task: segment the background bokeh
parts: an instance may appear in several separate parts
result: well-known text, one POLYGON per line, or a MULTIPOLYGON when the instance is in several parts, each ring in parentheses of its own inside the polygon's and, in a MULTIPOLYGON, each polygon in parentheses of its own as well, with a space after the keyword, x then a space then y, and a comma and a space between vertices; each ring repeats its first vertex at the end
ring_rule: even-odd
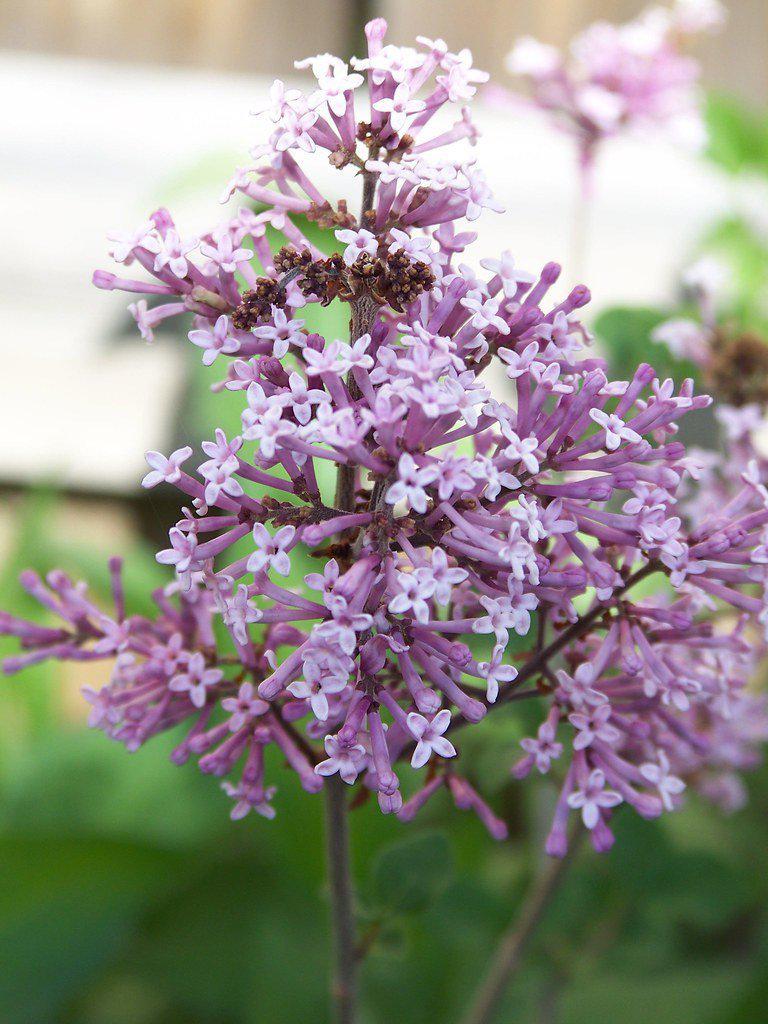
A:
MULTIPOLYGON (((145 347, 123 310, 124 299, 89 288, 90 271, 104 262, 106 230, 130 226, 162 201, 193 234, 222 217, 216 198, 256 133, 248 112, 274 72, 289 78, 294 58, 326 49, 346 55, 360 49, 360 23, 372 12, 388 15, 396 39, 442 35, 504 81, 503 56, 522 31, 559 43, 596 16, 631 17, 642 6, 632 0, 550 0, 534 4, 325 0, 144 0, 7 0, 0 10, 0 434, 0 606, 34 615, 15 583, 20 568, 62 566, 107 594, 106 556, 125 555, 129 606, 142 612, 150 589, 167 579, 152 554, 175 516, 174 497, 138 491, 145 450, 201 439, 236 411, 207 390, 211 379, 171 332, 145 347)), ((232 824, 215 780, 170 765, 171 736, 132 756, 87 729, 79 687, 101 683, 87 665, 41 667, 0 683, 0 1021, 15 1024, 265 1024, 326 1021, 325 988, 329 954, 323 874, 322 802, 304 795, 278 763, 279 818, 232 824)), ((750 804, 729 818, 692 799, 682 814, 654 823, 618 818, 616 850, 608 857, 582 856, 499 1017, 524 1024, 583 1024, 620 1017, 625 1024, 764 1024, 768 999, 768 770, 749 777, 750 804)), ((768 337, 768 14, 764 0, 732 0, 729 27, 703 49, 711 140, 707 157, 682 152, 666 139, 617 141, 600 163, 584 278, 594 289, 593 326, 616 367, 648 357, 648 332, 677 305, 679 271, 701 251, 717 253, 733 271, 726 315, 768 337)), ((354 855, 370 952, 363 971, 366 1022, 453 1020, 540 861, 540 841, 551 806, 547 787, 509 782, 509 750, 529 728, 524 711, 512 708, 493 717, 464 747, 471 773, 511 825, 511 841, 495 846, 476 821, 435 800, 413 826, 404 827, 364 805, 353 814, 354 855)), ((564 260, 570 284, 569 225, 576 194, 570 146, 534 116, 509 117, 480 102, 481 160, 508 213, 482 222, 479 250, 508 247, 533 271, 549 258, 564 260)), ((331 309, 324 329, 344 328, 331 309)))

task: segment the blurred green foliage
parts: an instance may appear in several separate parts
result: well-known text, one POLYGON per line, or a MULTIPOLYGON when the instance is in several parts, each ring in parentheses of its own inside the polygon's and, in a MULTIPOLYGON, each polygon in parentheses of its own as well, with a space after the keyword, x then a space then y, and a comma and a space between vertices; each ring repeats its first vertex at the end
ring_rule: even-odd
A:
POLYGON ((743 182, 749 180, 757 202, 763 206, 763 213, 759 216, 735 212, 720 219, 706 229, 701 240, 701 249, 722 259, 729 268, 733 277, 733 291, 730 306, 723 312, 743 329, 752 329, 768 333, 768 129, 768 113, 765 109, 757 110, 731 95, 714 93, 707 98, 706 117, 709 140, 707 155, 712 162, 727 174, 743 182))
POLYGON ((768 114, 754 109, 734 95, 716 92, 712 92, 707 97, 705 113, 708 136, 707 157, 730 174, 736 174, 751 170, 768 178, 768 114))
POLYGON ((652 331, 672 315, 672 311, 643 306, 617 306, 604 311, 597 316, 594 323, 594 329, 603 353, 609 362, 612 374, 620 379, 641 362, 649 362, 656 368, 661 379, 671 376, 676 380, 689 376, 698 378, 698 370, 694 365, 676 358, 665 345, 654 343, 651 339, 652 331))

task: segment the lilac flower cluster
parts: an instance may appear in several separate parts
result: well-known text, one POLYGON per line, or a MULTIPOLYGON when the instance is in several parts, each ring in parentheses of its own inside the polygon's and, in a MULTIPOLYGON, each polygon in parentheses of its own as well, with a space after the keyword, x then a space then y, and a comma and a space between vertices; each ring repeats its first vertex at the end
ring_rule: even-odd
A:
POLYGON ((492 708, 522 700, 541 702, 542 723, 513 770, 515 777, 552 771, 562 789, 546 849, 565 853, 567 815, 577 809, 599 850, 611 845, 610 819, 622 802, 649 818, 678 806, 683 785, 713 764, 743 765, 752 754, 755 701, 744 692, 752 666, 748 624, 765 606, 768 493, 749 472, 732 500, 686 530, 677 493, 697 467, 675 435, 679 418, 710 403, 686 380, 678 390, 643 363, 627 381, 609 381, 602 361, 584 351, 591 338, 577 316, 590 294, 580 285, 558 302, 548 298, 561 269, 550 263, 536 276, 519 269, 509 253, 479 262, 484 275, 457 261, 475 237, 464 223, 497 204, 475 162, 440 152, 477 136, 465 104, 487 76, 473 69, 470 52, 451 53, 443 41, 419 39, 419 50, 384 44, 385 24, 378 19, 367 26, 368 56, 348 66, 327 54, 303 62, 316 81, 308 94, 276 82, 262 112, 270 134, 227 191, 247 200, 229 221, 201 239, 185 239, 163 209, 132 234, 113 239, 115 260, 142 267, 153 281, 96 272, 96 285, 149 295, 131 307, 144 337, 170 315, 194 313, 190 340, 207 363, 227 362, 221 387, 243 393, 242 430, 203 443, 204 462, 188 470, 192 448, 149 454, 145 487, 171 483, 188 501, 157 560, 175 568, 176 580, 155 596, 155 619, 127 614, 117 562, 113 563, 114 616, 107 618, 63 573, 21 582, 63 626, 39 626, 3 614, 0 630, 18 636, 24 651, 4 664, 9 672, 48 657, 110 660, 113 677, 99 693, 87 692, 93 724, 134 751, 153 736, 182 724, 186 730, 172 757, 223 778, 237 819, 252 811, 271 818, 275 789, 265 777, 265 748, 275 746, 308 792, 318 792, 331 774, 375 792, 382 811, 409 821, 438 789, 446 788, 459 808, 472 809, 497 839, 508 830, 457 767, 459 727, 480 722, 492 708), (324 197, 310 173, 311 156, 324 153, 332 165, 360 176, 363 198, 360 217, 324 197), (325 338, 306 329, 302 309, 335 301, 350 305, 350 338, 325 338), (339 251, 324 255, 303 234, 308 220, 335 232, 339 251), (492 394, 481 375, 492 362, 507 375, 506 401, 492 394), (735 610, 735 629, 716 632, 710 607, 735 610), (404 762, 426 777, 400 795, 404 762), (267 242, 267 228, 278 228, 288 243, 275 255, 267 242), (316 570, 296 577, 305 558, 317 559, 316 570))
POLYGON ((691 142, 699 143, 704 139, 696 92, 700 66, 683 51, 688 36, 718 29, 725 21, 725 10, 718 0, 676 0, 671 8, 650 6, 634 20, 618 25, 600 20, 572 39, 568 59, 555 47, 529 37, 520 38, 507 57, 508 70, 526 79, 534 103, 553 117, 555 122, 577 138, 583 162, 589 163, 599 142, 622 131, 662 126, 691 142))

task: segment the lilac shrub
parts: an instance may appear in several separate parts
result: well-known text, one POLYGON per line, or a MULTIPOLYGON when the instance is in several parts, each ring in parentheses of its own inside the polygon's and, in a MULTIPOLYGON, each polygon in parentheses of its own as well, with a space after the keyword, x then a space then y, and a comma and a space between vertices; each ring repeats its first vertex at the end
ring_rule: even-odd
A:
POLYGON ((334 775, 375 793, 381 810, 408 821, 443 787, 459 809, 472 809, 498 840, 508 829, 461 772, 460 737, 496 708, 524 700, 540 705, 540 726, 508 759, 515 778, 552 773, 561 789, 546 850, 564 855, 568 816, 579 814, 599 851, 611 847, 611 818, 624 803, 648 819, 679 807, 684 787, 751 763, 763 704, 746 689, 759 650, 752 640, 765 608, 768 496, 757 475, 745 469, 728 499, 687 524, 680 496, 699 469, 676 436, 679 419, 710 404, 687 380, 678 389, 643 363, 624 381, 610 381, 579 316, 590 295, 584 285, 551 299, 561 268, 550 262, 536 276, 520 269, 509 252, 479 261, 480 274, 462 261, 481 211, 501 209, 470 153, 477 134, 466 105, 487 76, 473 68, 470 51, 450 52, 442 40, 419 39, 419 49, 386 44, 383 20, 366 28, 368 55, 350 64, 325 54, 300 62, 317 80, 309 94, 276 81, 260 113, 267 137, 225 191, 244 204, 202 239, 185 237, 162 208, 131 234, 113 237, 112 258, 141 272, 137 278, 96 271, 95 285, 142 295, 130 308, 145 339, 168 317, 193 315, 189 338, 207 365, 225 366, 216 388, 242 393, 242 430, 234 438, 217 429, 196 469, 192 448, 148 453, 144 487, 173 485, 185 503, 158 561, 174 568, 175 580, 154 595, 155 618, 133 615, 125 606, 118 559, 111 562, 114 609, 109 616, 63 573, 22 575, 22 584, 59 623, 37 625, 3 613, 0 629, 19 638, 22 652, 4 661, 7 673, 48 658, 106 661, 112 676, 98 693, 85 688, 93 725, 133 751, 169 728, 183 730, 171 758, 221 778, 235 817, 275 814, 275 787, 265 772, 265 752, 273 746, 312 794, 334 775), (315 169, 322 159, 362 184, 361 214, 321 192, 315 169), (325 338, 305 326, 312 304, 347 303, 351 329, 348 339, 325 338), (323 226, 339 245, 328 256, 304 235, 308 221, 323 226), (493 364, 508 383, 493 394, 483 374, 493 364), (317 565, 297 583, 297 564, 309 555, 317 565), (276 254, 267 239, 273 229, 287 242, 276 254))

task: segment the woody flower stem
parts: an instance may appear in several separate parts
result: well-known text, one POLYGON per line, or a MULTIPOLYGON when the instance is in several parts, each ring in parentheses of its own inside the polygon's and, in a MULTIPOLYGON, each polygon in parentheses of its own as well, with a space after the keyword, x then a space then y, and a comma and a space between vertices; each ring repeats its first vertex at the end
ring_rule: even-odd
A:
MULTIPOLYGON (((332 992, 336 1024, 354 1024, 356 1017, 356 967, 357 959, 353 888, 349 848, 348 805, 342 781, 337 775, 326 780, 326 828, 327 866, 330 894, 335 963, 332 992)), ((337 508, 355 510, 355 472, 353 466, 341 465, 338 472, 335 499, 337 508)), ((353 304, 350 325, 350 338, 352 343, 369 330, 377 310, 363 300, 353 304)), ((363 203, 363 212, 372 198, 366 188, 363 203)), ((353 378, 350 372, 349 383, 353 385, 353 378)))
POLYGON ((492 1024, 504 993, 520 967, 525 953, 550 904, 560 887, 575 856, 583 830, 578 829, 570 838, 567 854, 562 858, 552 858, 532 886, 516 918, 502 935, 487 973, 481 983, 466 1014, 462 1020, 462 1024, 492 1024))
MULTIPOLYGON (((351 312, 349 333, 352 344, 364 335, 369 333, 375 321, 379 306, 368 293, 357 297, 351 305, 351 312)), ((346 464, 339 467, 336 487, 335 504, 337 508, 350 511, 355 511, 355 470, 353 465, 346 464)), ((373 204, 375 194, 376 182, 374 176, 368 172, 364 172, 360 219, 359 223, 362 228, 367 222, 367 215, 373 204)), ((352 394, 359 395, 353 375, 350 370, 347 384, 352 394)))
POLYGON ((356 963, 354 910, 349 848, 348 807, 343 783, 339 776, 328 778, 325 785, 326 803, 326 834, 327 865, 331 904, 331 919, 334 942, 335 965, 332 984, 333 1018, 336 1024, 354 1024, 357 1019, 356 1008, 356 963))

